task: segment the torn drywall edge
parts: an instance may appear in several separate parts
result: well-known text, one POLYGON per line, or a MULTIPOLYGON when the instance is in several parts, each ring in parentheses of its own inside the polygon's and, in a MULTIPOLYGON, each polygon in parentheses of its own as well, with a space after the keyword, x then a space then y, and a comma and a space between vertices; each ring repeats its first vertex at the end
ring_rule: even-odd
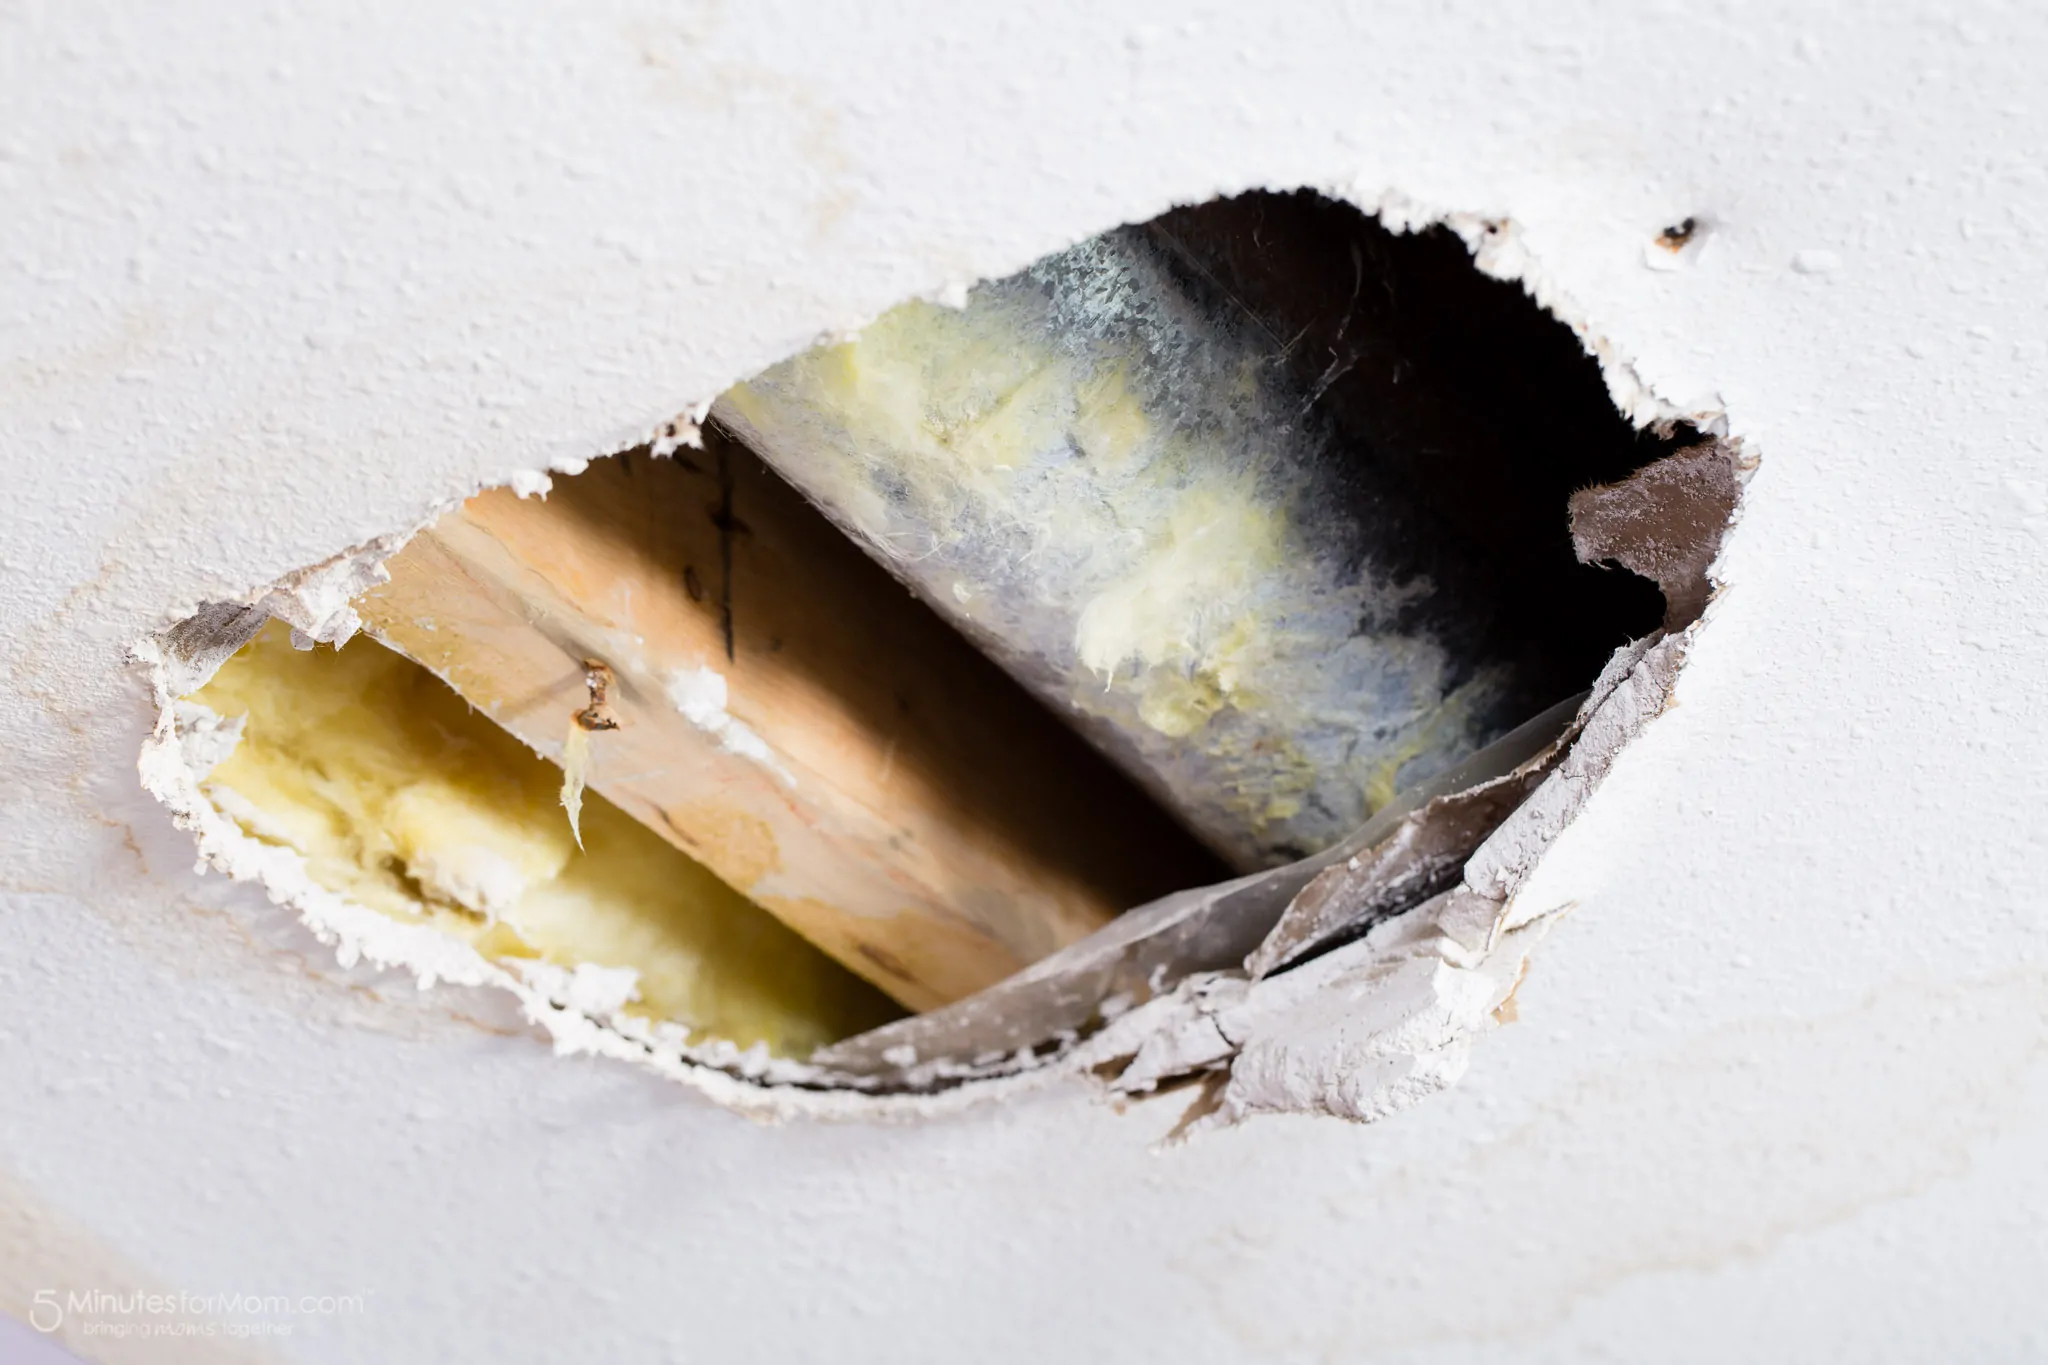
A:
POLYGON ((1415 234, 1440 225, 1456 233, 1472 252, 1477 269, 1490 277, 1519 284, 1536 304, 1571 328, 1600 367, 1614 406, 1638 429, 1666 429, 1683 422, 1710 436, 1728 437, 1729 426, 1724 404, 1717 397, 1687 408, 1669 401, 1653 389, 1636 368, 1529 251, 1516 221, 1509 215, 1486 215, 1424 204, 1395 189, 1355 183, 1325 187, 1323 193, 1355 204, 1391 230, 1415 234))
POLYGON ((1722 534, 1740 503, 1740 469, 1734 452, 1721 442, 1709 440, 1680 450, 1608 485, 1580 490, 1569 501, 1569 521, 1575 553, 1582 563, 1612 562, 1657 584, 1666 601, 1664 630, 1678 630, 1700 617, 1713 590, 1709 571, 1719 552, 1722 534))
POLYGON ((509 990, 562 1054, 590 1054, 639 1063, 751 1118, 903 1121, 932 1117, 1010 1098, 1090 1072, 1116 1074, 1115 1093, 1142 1096, 1187 1070, 1228 1072, 1216 1110, 1183 1131, 1285 1107, 1367 1120, 1387 1115, 1456 1081, 1471 1041, 1484 1032, 1555 910, 1517 914, 1513 894, 1543 852, 1588 799, 1624 745, 1663 708, 1690 632, 1616 657, 1584 721, 1584 734, 1538 791, 1469 859, 1464 887, 1383 921, 1362 938, 1296 969, 1253 982, 1231 973, 1199 973, 1089 1035, 1046 1040, 1049 1045, 958 1064, 907 1063, 898 1077, 853 1076, 719 1044, 692 1047, 678 1027, 652 1024, 619 1011, 631 982, 620 969, 522 965, 511 971, 429 928, 398 923, 316 886, 294 851, 261 845, 213 807, 188 763, 160 661, 151 659, 165 708, 142 756, 144 783, 198 839, 202 861, 239 879, 256 881, 349 964, 359 959, 413 973, 423 990, 439 981, 509 990), (869 1093, 892 1080, 913 1089, 869 1093))
POLYGON ((357 596, 389 578, 381 564, 409 540, 411 532, 384 535, 309 567, 286 574, 253 604, 257 610, 285 621, 293 628, 293 645, 305 650, 318 643, 340 646, 360 630, 362 623, 352 605, 357 596))
POLYGON ((1473 1040, 1498 1024, 1497 1011, 1516 987, 1529 955, 1564 906, 1520 906, 1517 895, 1537 861, 1590 798, 1626 744, 1667 707, 1694 628, 1650 647, 1587 720, 1581 737, 1532 799, 1511 815, 1468 862, 1463 885, 1389 926, 1384 941, 1359 962, 1331 965, 1320 989, 1279 1001, 1264 1022, 1249 1010, 1219 1026, 1246 1033, 1215 1112, 1193 1126, 1232 1124, 1260 1112, 1315 1112, 1371 1122, 1453 1083, 1462 1074, 1473 1040))
MULTIPOLYGON (((356 958, 415 972, 423 987, 439 980, 507 988, 562 1051, 611 1056, 647 1065, 746 1115, 766 1119, 798 1117, 879 1119, 925 1117, 1020 1093, 1128 1057, 1133 1030, 1165 1026, 1160 1011, 1177 997, 1167 994, 1126 1012, 1089 1037, 1066 1034, 968 1063, 906 1064, 893 1080, 912 1089, 877 1095, 878 1079, 746 1054, 731 1046, 692 1049, 675 1026, 656 1026, 615 1012, 607 1018, 573 1008, 592 999, 572 973, 562 980, 545 971, 512 973, 433 931, 399 924, 313 885, 297 855, 253 840, 211 806, 183 761, 172 700, 202 683, 228 654, 166 650, 161 646, 193 620, 137 647, 158 697, 159 721, 141 757, 144 783, 198 839, 202 863, 262 885, 273 901, 292 910, 346 963, 356 958)), ((1601 366, 1617 405, 1639 427, 1683 421, 1719 435, 1728 425, 1719 407, 1687 411, 1659 399, 1533 264, 1509 220, 1424 210, 1393 193, 1368 198, 1342 189, 1330 191, 1401 231, 1442 224, 1461 234, 1485 273, 1518 282, 1542 306, 1572 327, 1601 366)), ((217 652, 241 628, 275 610, 311 640, 344 640, 358 624, 345 596, 349 584, 378 582, 381 562, 410 539, 411 532, 380 538, 287 577, 246 604, 214 604, 212 649, 217 652)), ((677 419, 653 424, 646 449, 693 444, 704 403, 677 419)), ((1391 940, 1377 930, 1327 957, 1349 965, 1391 940)), ((1514 935, 1545 917, 1509 922, 1504 909, 1491 931, 1494 942, 1535 942, 1514 935)), ((1257 1101, 1226 1090, 1219 1116, 1258 1111, 1257 1101)), ((1524 872, 1578 808, 1570 809, 1527 851, 1524 872)), ((1732 441, 1738 475, 1746 476, 1756 464, 1732 441)), ((456 504, 444 501, 419 524, 423 527, 456 504)), ((1450 1083, 1449 1067, 1416 1071, 1450 1083)), ((1425 914, 1415 909, 1385 921, 1382 928, 1425 914)), ((1355 1104, 1350 1117, 1372 1116, 1355 1104)))
MULTIPOLYGON (((345 969, 361 962, 411 974, 422 991, 441 984, 504 989, 517 1000, 526 1019, 547 1034, 557 1055, 586 1054, 635 1063, 687 1085, 717 1103, 755 1120, 842 1119, 895 1121, 932 1117, 1058 1082, 1074 1068, 1024 1070, 1005 1064, 995 1089, 963 1085, 932 1092, 866 1093, 877 1081, 769 1055, 760 1047, 743 1050, 725 1039, 693 1044, 682 1027, 623 1013, 631 987, 631 969, 584 964, 573 970, 542 963, 495 964, 469 946, 425 925, 408 926, 314 883, 300 854, 289 848, 267 845, 246 833, 202 792, 199 780, 232 720, 181 730, 173 681, 186 682, 195 670, 167 644, 175 630, 137 645, 158 705, 158 718, 137 760, 141 784, 170 811, 174 825, 195 835, 199 865, 260 886, 272 902, 294 913, 345 969)), ((944 1080, 997 1074, 993 1066, 947 1074, 944 1080)), ((1068 1058, 1077 1069, 1099 1061, 1088 1048, 1068 1058)))
POLYGON ((1456 1082, 1478 1037, 1499 1024, 1498 1011, 1517 986, 1530 953, 1565 906, 1523 907, 1515 896, 1543 853, 1585 805, 1626 744, 1665 708, 1696 626, 1643 648, 1634 659, 1617 658, 1565 759, 1468 860, 1462 885, 1372 927, 1366 935, 1292 970, 1255 980, 1241 973, 1203 973, 1110 1025, 1095 1042, 1128 1060, 1108 1083, 1116 1094, 1143 1095, 1191 1074, 1209 1073, 1222 1079, 1176 1137, 1272 1112, 1316 1113, 1366 1122, 1386 1117, 1456 1082))
POLYGON ((1537 787, 1579 735, 1586 716, 1606 698, 1616 666, 1630 666, 1647 642, 1620 650, 1566 724, 1536 752, 1504 774, 1478 783, 1456 783, 1405 815, 1390 836, 1323 869, 1292 901, 1242 966, 1254 978, 1271 975, 1364 930, 1379 919, 1409 908, 1430 895, 1441 878, 1459 873, 1478 844, 1537 787))
POLYGON ((1537 778, 1574 731, 1582 707, 1576 698, 1542 714, 1453 769, 1397 799, 1336 847, 1297 862, 1208 887, 1190 888, 1133 909, 1103 929, 964 1001, 889 1024, 821 1050, 816 1060, 863 1075, 895 1072, 916 1083, 977 1073, 993 1059, 1030 1052, 1048 1039, 1078 1038, 1111 1015, 1170 990, 1190 974, 1235 969, 1272 941, 1276 925, 1291 923, 1303 936, 1284 945, 1289 958, 1320 944, 1326 928, 1342 929, 1347 917, 1326 927, 1317 915, 1293 913, 1308 888, 1356 857, 1391 872, 1405 903, 1383 900, 1374 907, 1388 914, 1426 897, 1431 887, 1405 873, 1453 872, 1513 803, 1505 801, 1483 812, 1488 818, 1457 828, 1458 807, 1443 809, 1440 800, 1476 791, 1497 791, 1496 782, 1537 778), (1448 867, 1418 868, 1433 854, 1448 862, 1448 867), (1420 825, 1431 838, 1414 838, 1420 825))
MULTIPOLYGON (((137 764, 142 784, 170 810, 174 823, 195 835, 202 869, 210 866, 236 879, 260 884, 274 903, 294 911, 346 968, 359 960, 412 973, 422 990, 439 983, 506 988, 519 999, 528 1019, 547 1030, 558 1052, 589 1052, 646 1062, 715 1092, 721 1080, 758 1094, 745 1080, 787 1084, 818 1083, 818 1070, 724 1042, 692 1045, 680 1026, 652 1024, 621 1011, 631 988, 617 969, 585 964, 574 971, 527 962, 508 968, 489 961, 469 946, 424 925, 406 925, 314 884, 300 855, 291 849, 266 845, 245 833, 200 790, 197 767, 205 762, 213 736, 181 733, 178 699, 168 690, 173 673, 159 644, 151 640, 138 649, 155 685, 160 714, 137 764), (197 741, 201 752, 188 755, 187 746, 197 741)), ((737 1091, 713 1096, 743 1109, 745 1094, 737 1091)))
MULTIPOLYGON (((175 825, 195 835, 202 870, 208 867, 262 887, 272 902, 294 913, 346 968, 359 961, 411 974, 422 991, 441 983, 502 989, 516 997, 526 1018, 550 1038, 557 1055, 585 1054, 635 1063, 690 1087, 711 1100, 754 1120, 845 1119, 893 1121, 933 1117, 1057 1082, 1099 1060, 1092 1048, 1077 1049, 1066 1057, 1072 1066, 1009 1073, 991 1086, 963 1086, 931 1093, 869 1094, 858 1088, 867 1081, 720 1041, 693 1045, 679 1026, 652 1023, 619 1010, 630 990, 630 970, 585 964, 574 970, 543 964, 496 965, 469 946, 426 926, 405 925, 314 884, 300 855, 288 848, 268 846, 244 833, 204 795, 183 751, 173 703, 163 709, 138 763, 142 784, 170 810, 175 825)), ((164 675, 162 662, 144 655, 159 681, 164 675)))
MULTIPOLYGON (((1645 721, 1631 710, 1642 668, 1659 677, 1660 696, 1667 694, 1683 651, 1675 636, 1642 640, 1615 652, 1570 724, 1539 750, 1500 764, 1499 775, 1475 782, 1465 775, 1407 810, 1385 811, 1341 849, 1284 869, 1178 895, 1131 912, 1123 920, 992 989, 940 1012, 893 1023, 822 1051, 819 1059, 871 1075, 883 1061, 920 1085, 976 1073, 1009 1052, 1025 1057, 1039 1038, 1081 1036, 1092 1008, 1119 993, 1146 1000, 1186 979, 1210 980, 1217 965, 1190 955, 1232 956, 1230 936, 1251 927, 1262 936, 1243 964, 1255 979, 1278 972, 1369 926, 1413 897, 1427 895, 1439 875, 1456 870, 1472 888, 1503 899, 1578 809, 1619 748, 1645 721), (1527 852, 1512 884, 1496 869, 1485 884, 1471 882, 1472 873, 1513 829, 1527 852), (1263 921, 1257 902, 1232 903, 1290 874, 1296 878, 1285 902, 1263 921), (1169 934, 1167 953, 1138 954, 1146 935, 1169 934), (1595 725, 1585 753, 1578 742, 1595 725), (1609 705, 1622 693, 1620 711, 1609 705)), ((1674 577, 1668 587, 1704 604, 1711 584, 1705 567, 1716 559, 1730 519, 1721 483, 1680 480, 1679 494, 1697 496, 1707 514, 1685 520, 1702 542, 1685 559, 1697 586, 1674 577)), ((1727 447, 1711 442, 1670 460, 1733 459, 1727 447)))

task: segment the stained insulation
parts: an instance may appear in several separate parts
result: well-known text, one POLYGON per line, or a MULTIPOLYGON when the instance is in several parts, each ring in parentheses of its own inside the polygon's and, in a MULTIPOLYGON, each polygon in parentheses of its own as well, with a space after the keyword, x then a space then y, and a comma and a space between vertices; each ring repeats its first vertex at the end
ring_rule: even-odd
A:
POLYGON ((562 773, 470 708, 432 674, 366 638, 335 649, 294 650, 284 625, 275 621, 182 704, 194 722, 180 729, 211 736, 206 793, 249 834, 298 851, 316 883, 400 921, 425 922, 494 959, 539 959, 567 968, 586 963, 636 972, 638 994, 627 1011, 748 1046, 761 1041, 776 1055, 798 1056, 899 1014, 891 1002, 593 791, 584 795, 580 854, 559 800, 562 773))
POLYGON ((1274 867, 1332 846, 1387 803, 1583 685, 1607 653, 1641 627, 1549 580, 1575 571, 1563 533, 1564 494, 1591 469, 1629 471, 1641 458, 1576 339, 1517 292, 1480 278, 1455 241, 1401 244, 1351 209, 1311 196, 1252 196, 1193 208, 1101 235, 971 291, 960 308, 916 300, 886 313, 852 339, 814 348, 727 392, 711 411, 1241 871, 1274 867), (1487 371, 1488 352, 1428 333, 1447 312, 1537 331, 1502 373, 1487 371), (1540 401, 1522 404, 1520 371, 1534 368, 1540 401))

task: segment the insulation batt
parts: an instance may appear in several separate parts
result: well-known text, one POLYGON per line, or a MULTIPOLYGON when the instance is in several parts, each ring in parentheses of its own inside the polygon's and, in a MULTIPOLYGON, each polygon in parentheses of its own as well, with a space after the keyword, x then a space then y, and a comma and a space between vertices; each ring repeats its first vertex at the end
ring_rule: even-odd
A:
POLYGON ((562 775, 417 665, 367 638, 341 649, 294 650, 282 623, 272 623, 224 664, 210 681, 176 706, 181 754, 214 805, 254 839, 301 854, 313 883, 400 923, 431 927, 511 970, 544 963, 564 970, 572 1007, 603 1015, 614 1009, 686 1029, 700 1041, 719 1039, 789 1058, 887 1019, 895 1012, 885 998, 593 791, 583 796, 580 838, 556 802, 562 775))
POLYGON ((1357 496, 1373 475, 1313 413, 1272 336, 1201 295, 1145 228, 1112 231, 968 293, 962 308, 915 301, 888 312, 856 339, 805 352, 725 394, 711 415, 753 446, 898 575, 1114 759, 1240 871, 1275 866, 1335 844, 1399 790, 1449 767, 1556 697, 1528 698, 1513 658, 1491 646, 1456 575, 1407 573, 1375 555, 1375 526, 1424 514, 1391 485, 1357 496))

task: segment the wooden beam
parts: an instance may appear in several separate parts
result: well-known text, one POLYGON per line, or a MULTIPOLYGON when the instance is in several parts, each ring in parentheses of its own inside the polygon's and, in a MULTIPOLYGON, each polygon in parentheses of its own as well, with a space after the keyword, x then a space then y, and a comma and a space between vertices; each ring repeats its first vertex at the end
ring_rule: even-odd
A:
POLYGON ((427 667, 536 750, 560 762, 572 715, 589 705, 586 659, 611 669, 606 706, 620 728, 590 734, 591 785, 851 968, 916 1010, 965 997, 1094 930, 1126 907, 1217 874, 1214 861, 1119 774, 856 548, 741 446, 715 440, 659 461, 640 451, 597 462, 541 500, 488 491, 422 533, 389 563, 392 579, 357 605, 377 636, 427 667))

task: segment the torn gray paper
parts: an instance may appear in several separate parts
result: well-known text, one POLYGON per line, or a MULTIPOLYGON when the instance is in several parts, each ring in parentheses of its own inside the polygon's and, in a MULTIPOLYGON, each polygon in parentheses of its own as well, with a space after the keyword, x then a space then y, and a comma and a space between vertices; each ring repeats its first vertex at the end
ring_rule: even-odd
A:
MULTIPOLYGON (((1361 857, 1383 872, 1386 893, 1373 903, 1390 912, 1404 893, 1413 901, 1431 879, 1450 875, 1515 801, 1490 797, 1438 809, 1438 799, 1470 788, 1521 790, 1513 775, 1535 759, 1554 755, 1580 701, 1576 697, 1531 720, 1446 774, 1398 798, 1340 846, 1306 860, 1215 886, 1179 892, 1128 912, 1088 937, 966 1000, 858 1035, 813 1054, 814 1064, 860 1077, 901 1070, 928 1082, 964 1066, 977 1070, 1050 1041, 1077 1038, 1103 1019, 1166 990, 1192 972, 1238 967, 1262 943, 1296 897, 1324 871, 1361 857)), ((1324 920, 1302 921, 1299 944, 1304 950, 1323 935, 1324 920)))
POLYGON ((1570 499, 1570 525, 1575 550, 1582 563, 1612 561, 1657 583, 1666 600, 1665 631, 1676 632, 1699 618, 1711 594, 1708 572, 1739 499, 1740 485, 1734 452, 1720 442, 1708 441, 1678 451, 1613 484, 1581 490, 1570 499))
POLYGON ((1664 709, 1690 634, 1665 638, 1610 668, 1581 722, 1581 736, 1529 800, 1502 823, 1469 859, 1462 883, 1411 911, 1383 920, 1363 936, 1290 971, 1255 979, 1243 973, 1201 973, 1108 1027, 1096 1043, 1112 1050, 1128 1041, 1130 1060, 1110 1083, 1114 1092, 1140 1096, 1187 1075, 1208 1071, 1228 1076, 1182 1135, 1263 1112, 1312 1112, 1371 1122, 1455 1082, 1465 1067, 1471 1041, 1488 1028, 1519 980, 1527 955, 1563 907, 1522 908, 1514 898, 1541 853, 1591 796, 1626 743, 1664 709))

